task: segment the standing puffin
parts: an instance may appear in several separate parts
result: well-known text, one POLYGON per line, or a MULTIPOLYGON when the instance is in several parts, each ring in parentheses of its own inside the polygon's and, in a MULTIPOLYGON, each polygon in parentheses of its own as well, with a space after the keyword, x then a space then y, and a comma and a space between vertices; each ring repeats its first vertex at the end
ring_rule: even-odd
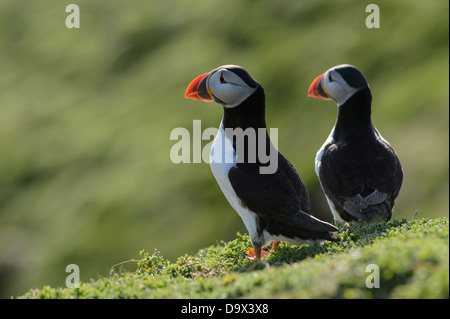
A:
POLYGON ((306 189, 298 173, 289 161, 274 148, 267 132, 265 118, 265 95, 263 87, 242 67, 233 65, 224 65, 194 79, 187 88, 185 97, 208 102, 213 101, 223 106, 224 115, 211 149, 210 163, 213 174, 226 198, 242 219, 248 231, 253 247, 245 254, 251 259, 258 258, 270 254, 261 249, 273 241, 272 250, 282 241, 300 244, 314 240, 340 241, 338 237, 331 233, 339 230, 332 225, 316 218, 309 213, 310 201, 306 189), (263 147, 265 154, 272 153, 276 156, 270 156, 270 163, 261 160, 262 156, 252 156, 251 152, 259 155, 263 147), (265 174, 263 168, 268 168, 275 160, 276 168, 271 172, 265 174), (239 139, 239 131, 247 133, 246 138, 239 139), (250 138, 252 132, 255 138, 250 138))
POLYGON ((319 76, 312 83, 308 92, 308 96, 322 99, 332 99, 337 103, 338 109, 337 121, 328 138, 318 152, 315 161, 315 169, 335 220, 341 223, 353 221, 358 222, 371 222, 390 221, 395 200, 399 193, 402 184, 403 174, 400 162, 391 145, 384 139, 373 125, 371 119, 371 104, 372 98, 370 88, 363 74, 355 67, 351 65, 338 65, 319 76))

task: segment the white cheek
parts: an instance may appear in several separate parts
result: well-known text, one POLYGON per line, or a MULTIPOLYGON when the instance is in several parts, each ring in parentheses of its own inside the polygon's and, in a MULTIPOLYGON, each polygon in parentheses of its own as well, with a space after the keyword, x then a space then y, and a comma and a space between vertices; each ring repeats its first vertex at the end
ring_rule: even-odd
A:
POLYGON ((220 78, 222 72, 215 72, 209 80, 209 87, 215 97, 220 100, 224 103, 224 107, 231 108, 239 105, 252 94, 256 91, 256 88, 252 88, 247 85, 239 78, 236 75, 228 73, 226 79, 230 80, 231 77, 232 82, 225 83, 221 83, 220 78))
POLYGON ((328 83, 328 87, 329 87, 327 91, 330 97, 332 97, 336 102, 338 106, 339 106, 345 103, 351 96, 355 94, 358 90, 357 88, 352 88, 347 86, 343 86, 338 83, 334 82, 335 83, 328 83))
POLYGON ((246 97, 246 93, 244 88, 239 86, 228 83, 212 82, 210 84, 210 88, 215 97, 219 99, 224 102, 226 107, 233 107, 239 105, 246 97))

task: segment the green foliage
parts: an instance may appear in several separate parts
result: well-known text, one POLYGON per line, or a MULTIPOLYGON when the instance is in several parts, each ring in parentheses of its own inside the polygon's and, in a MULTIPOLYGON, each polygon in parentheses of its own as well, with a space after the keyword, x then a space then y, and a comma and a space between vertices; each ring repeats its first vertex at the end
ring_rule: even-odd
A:
POLYGON ((248 236, 238 234, 236 239, 203 249, 194 255, 184 255, 172 263, 162 257, 159 251, 155 250, 153 255, 141 250, 136 271, 123 273, 81 284, 80 288, 52 288, 47 286, 42 289, 31 290, 19 298, 449 298, 449 218, 434 219, 425 219, 409 222, 405 220, 364 226, 351 225, 343 226, 338 234, 342 241, 337 243, 327 242, 321 245, 297 246, 283 243, 261 262, 253 262, 244 257, 244 252, 251 246, 248 236), (366 285, 367 265, 376 264, 380 271, 380 287, 368 289, 366 285))
MULTIPOLYGON (((420 217, 436 218, 448 215, 449 138, 448 63, 448 1, 375 1, 380 7, 380 29, 366 29, 366 2, 358 0, 331 1, 303 0, 230 0, 226 1, 134 0, 132 5, 124 1, 73 0, 80 8, 80 29, 66 29, 66 2, 59 0, 1 0, 0 8, 0 298, 21 294, 31 287, 64 286, 66 265, 74 263, 79 265, 82 281, 104 276, 116 262, 133 258, 139 250, 152 252, 157 246, 164 258, 160 271, 164 271, 184 260, 186 275, 195 276, 200 261, 196 251, 220 240, 229 242, 237 231, 246 232, 243 223, 224 198, 207 164, 175 164, 170 161, 170 149, 176 143, 168 137, 174 128, 183 127, 192 132, 192 120, 201 119, 203 128, 218 126, 222 115, 221 106, 184 99, 185 88, 193 78, 220 65, 229 63, 242 65, 264 86, 267 100, 267 122, 269 127, 278 128, 278 147, 299 171, 311 197, 312 212, 321 219, 331 221, 331 215, 314 171, 314 156, 328 135, 335 121, 336 107, 333 102, 307 98, 307 90, 312 80, 333 65, 347 63, 355 64, 367 76, 373 95, 373 122, 395 149, 402 163, 405 176, 393 219, 409 218, 418 209, 420 217)), ((210 272, 230 271, 227 259, 246 269, 245 261, 234 255, 239 249, 218 244, 231 255, 222 255, 224 269, 206 264, 210 272)), ((273 263, 312 257, 314 248, 287 249, 284 256, 273 255, 273 263)), ((173 267, 174 280, 190 282, 173 267)), ((324 246, 328 249, 346 249, 342 246, 324 246)), ((132 270, 130 262, 119 267, 132 270)))

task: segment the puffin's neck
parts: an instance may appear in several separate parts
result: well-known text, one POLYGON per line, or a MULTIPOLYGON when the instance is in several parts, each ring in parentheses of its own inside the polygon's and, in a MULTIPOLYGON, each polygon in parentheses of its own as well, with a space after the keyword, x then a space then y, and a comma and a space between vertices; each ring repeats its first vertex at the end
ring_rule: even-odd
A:
POLYGON ((257 130, 259 128, 266 128, 265 115, 265 96, 263 88, 259 87, 252 95, 239 105, 233 108, 228 108, 224 107, 223 124, 224 128, 241 128, 244 130, 248 128, 253 128, 257 130))
POLYGON ((356 93, 343 104, 338 107, 338 114, 334 132, 334 140, 345 139, 352 139, 363 140, 374 134, 373 126, 371 120, 371 101, 372 99, 370 89, 366 88, 356 93))
POLYGON ((238 106, 233 108, 224 108, 224 115, 222 123, 226 138, 230 140, 238 158, 240 159, 240 165, 249 165, 257 170, 260 166, 267 166, 267 160, 270 160, 269 167, 277 167, 278 152, 273 146, 267 131, 265 119, 265 97, 263 87, 259 87, 251 96, 238 106))

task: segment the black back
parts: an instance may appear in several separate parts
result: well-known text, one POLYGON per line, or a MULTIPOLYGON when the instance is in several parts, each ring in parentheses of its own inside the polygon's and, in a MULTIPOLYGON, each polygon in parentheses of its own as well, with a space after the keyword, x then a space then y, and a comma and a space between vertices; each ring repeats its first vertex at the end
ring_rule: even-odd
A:
POLYGON ((365 209, 362 213, 384 214, 386 221, 390 219, 395 200, 402 184, 403 174, 399 160, 393 149, 379 134, 371 122, 371 90, 367 87, 349 98, 339 109, 333 136, 334 141, 325 147, 322 157, 319 177, 325 193, 332 201, 343 219, 349 221, 357 219, 344 209, 345 202, 359 195, 365 198, 377 190, 388 195, 384 202, 365 209))

